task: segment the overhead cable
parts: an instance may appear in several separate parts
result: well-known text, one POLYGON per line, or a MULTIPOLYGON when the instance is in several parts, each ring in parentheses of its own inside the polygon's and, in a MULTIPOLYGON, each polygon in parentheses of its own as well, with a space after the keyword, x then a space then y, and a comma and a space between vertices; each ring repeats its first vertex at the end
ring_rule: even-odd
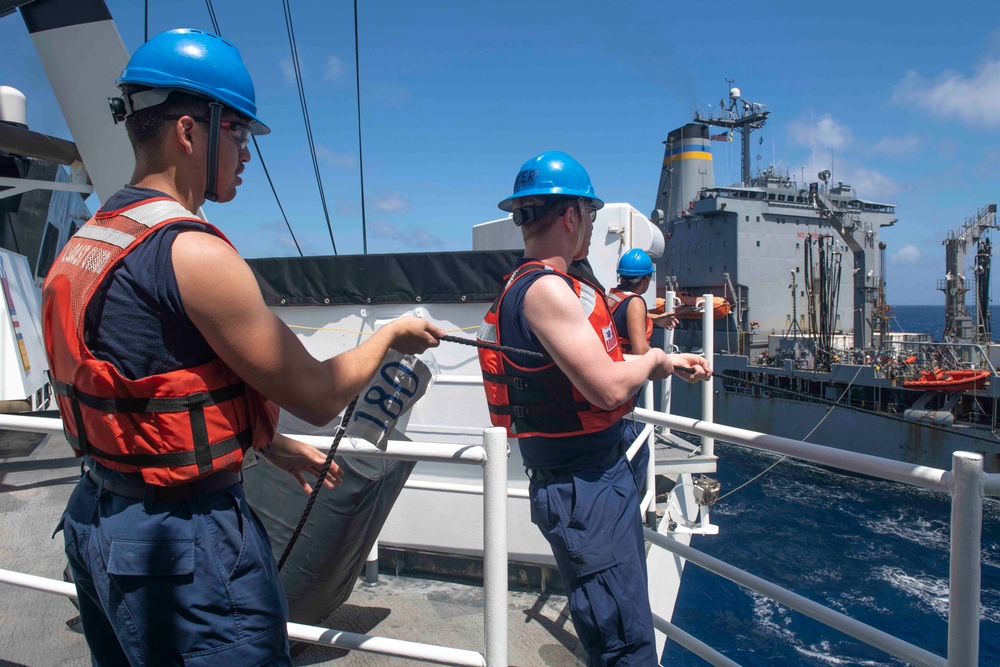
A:
POLYGON ((358 26, 358 13, 357 0, 354 0, 354 19, 356 62, 357 118, 358 116, 358 132, 360 180, 361 204, 362 221, 363 253, 368 255, 367 242, 366 208, 365 204, 363 158, 360 83, 359 37, 358 26))
POLYGON ((310 152, 322 205, 333 249, 334 255, 338 254, 334 237, 318 163, 308 110, 295 39, 290 7, 288 0, 283 0, 283 4, 287 30, 296 80, 310 152))
MULTIPOLYGON (((255 136, 252 136, 252 141, 261 165, 287 228, 300 257, 303 256, 302 250, 292 229, 279 198, 260 149, 255 136)), ((221 33, 212 3, 212 0, 206 0, 206 4, 215 34, 221 36, 221 33)))

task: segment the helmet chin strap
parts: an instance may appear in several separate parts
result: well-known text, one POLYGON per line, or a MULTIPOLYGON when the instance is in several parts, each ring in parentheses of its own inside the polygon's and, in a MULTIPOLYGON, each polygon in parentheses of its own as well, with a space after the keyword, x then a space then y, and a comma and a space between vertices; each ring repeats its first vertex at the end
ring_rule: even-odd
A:
POLYGON ((573 210, 578 214, 580 222, 578 229, 576 244, 572 258, 574 261, 583 259, 583 257, 579 255, 584 251, 584 247, 586 232, 586 223, 582 214, 576 205, 573 210))
POLYGON ((216 202, 218 198, 217 188, 218 182, 218 170, 220 127, 223 105, 217 102, 210 102, 209 141, 207 155, 207 164, 205 200, 216 202))

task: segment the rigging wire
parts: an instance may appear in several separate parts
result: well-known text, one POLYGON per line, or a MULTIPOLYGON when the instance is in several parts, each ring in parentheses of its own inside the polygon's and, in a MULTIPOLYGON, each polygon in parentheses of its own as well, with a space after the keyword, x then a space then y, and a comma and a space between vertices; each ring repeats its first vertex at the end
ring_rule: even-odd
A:
POLYGON ((211 0, 206 0, 206 4, 210 17, 210 19, 216 34, 221 36, 221 32, 219 31, 218 22, 211 0))
POLYGON ((144 0, 144 43, 148 42, 149 22, 149 0, 144 0))
POLYGON ((324 214, 333 248, 334 255, 338 254, 331 223, 327 203, 320 173, 307 105, 294 31, 289 0, 283 0, 283 5, 286 25, 292 57, 293 68, 296 76, 296 80, 310 152, 324 214))
MULTIPOLYGON (((256 137, 252 135, 251 138, 259 160, 284 221, 291 237, 301 258, 303 253, 288 219, 269 173, 256 137)), ((206 5, 208 10, 215 34, 222 36, 212 3, 212 0, 206 0, 206 5)))
POLYGON ((360 178, 361 208, 362 222, 363 254, 368 255, 367 242, 367 234, 363 161, 361 108, 360 85, 359 35, 358 26, 358 5, 357 0, 354 0, 354 18, 356 70, 357 111, 358 123, 358 147, 360 178))
MULTIPOLYGON (((767 473, 788 458, 788 455, 783 455, 780 459, 760 473, 729 492, 717 498, 716 503, 742 489, 755 481, 767 473)), ((813 428, 802 438, 802 442, 805 442, 833 412, 832 406, 813 428)), ((836 402, 838 404, 842 401, 858 376, 864 366, 859 366, 855 375, 845 388, 841 395, 836 402)))
POLYGON ((293 242, 300 257, 304 256, 303 252, 295 235, 291 228, 288 218, 277 194, 275 187, 265 163, 258 143, 256 137, 252 135, 251 138, 259 160, 282 216, 293 242))

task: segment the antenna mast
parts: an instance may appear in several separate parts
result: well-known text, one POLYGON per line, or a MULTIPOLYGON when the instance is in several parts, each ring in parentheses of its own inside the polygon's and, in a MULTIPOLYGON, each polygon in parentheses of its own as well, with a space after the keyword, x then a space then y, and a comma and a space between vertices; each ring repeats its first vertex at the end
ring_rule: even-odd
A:
POLYGON ((742 159, 741 180, 744 185, 750 184, 750 138, 753 131, 763 127, 770 112, 762 109, 766 105, 742 99, 740 89, 732 86, 734 79, 725 79, 730 86, 729 95, 729 104, 727 109, 724 100, 720 100, 719 107, 721 115, 717 117, 713 115, 707 118, 702 118, 699 112, 695 111, 694 122, 702 125, 719 127, 740 133, 741 137, 741 155, 742 159))

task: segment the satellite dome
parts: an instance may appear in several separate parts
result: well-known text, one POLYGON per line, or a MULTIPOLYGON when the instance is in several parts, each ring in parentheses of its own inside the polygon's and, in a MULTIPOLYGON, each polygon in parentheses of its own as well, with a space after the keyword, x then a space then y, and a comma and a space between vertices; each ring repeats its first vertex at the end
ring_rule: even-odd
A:
POLYGON ((13 87, 5 86, 0 86, 0 122, 24 128, 28 128, 26 116, 26 99, 23 93, 13 87))

